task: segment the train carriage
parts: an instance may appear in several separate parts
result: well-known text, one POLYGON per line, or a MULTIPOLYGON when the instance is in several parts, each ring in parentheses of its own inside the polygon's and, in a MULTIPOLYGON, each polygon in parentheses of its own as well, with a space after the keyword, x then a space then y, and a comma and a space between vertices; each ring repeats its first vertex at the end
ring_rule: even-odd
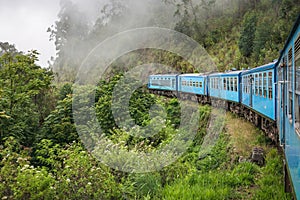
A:
POLYGON ((207 76, 203 74, 183 74, 178 76, 178 90, 179 92, 196 94, 201 95, 207 95, 206 80, 206 78, 207 76))
POLYGON ((240 86, 239 88, 240 82, 240 75, 242 71, 230 71, 232 72, 222 73, 218 73, 212 74, 208 76, 209 88, 209 93, 210 97, 216 98, 239 103, 240 101, 240 86))
POLYGON ((150 75, 149 78, 148 83, 148 87, 149 89, 160 90, 173 91, 177 91, 177 85, 178 87, 177 79, 178 75, 176 74, 160 74, 156 75, 150 75))
POLYGON ((300 14, 286 42, 276 66, 278 80, 277 113, 277 124, 279 131, 280 144, 283 146, 286 160, 286 168, 293 188, 297 199, 300 199, 300 125, 300 14))
POLYGON ((275 95, 276 90, 275 89, 276 85, 275 84, 275 62, 268 64, 243 72, 241 75, 242 79, 241 81, 242 85, 241 103, 247 107, 256 111, 262 115, 274 121, 275 121, 276 117, 275 110, 276 106, 275 95))

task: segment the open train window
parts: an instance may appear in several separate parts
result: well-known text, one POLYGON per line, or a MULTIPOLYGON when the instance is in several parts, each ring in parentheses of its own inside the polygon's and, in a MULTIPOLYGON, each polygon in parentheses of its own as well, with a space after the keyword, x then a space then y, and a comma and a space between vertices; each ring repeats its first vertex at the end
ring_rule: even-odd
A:
POLYGON ((230 88, 230 83, 229 78, 226 78, 227 84, 227 89, 229 92, 230 88))
POLYGON ((267 98, 267 73, 263 73, 263 97, 266 98, 267 98))
POLYGON ((268 74, 268 90, 269 94, 268 95, 269 99, 273 99, 273 80, 272 82, 273 78, 273 74, 274 73, 270 72, 268 74))
POLYGON ((249 76, 246 76, 246 93, 250 93, 249 90, 250 89, 249 84, 249 76))
POLYGON ((295 91, 295 129, 298 135, 300 135, 300 34, 299 34, 294 46, 294 52, 295 70, 295 91))
POLYGON ((234 81, 234 91, 236 91, 237 93, 238 89, 237 86, 238 88, 238 84, 237 79, 235 76, 234 81))
POLYGON ((292 48, 290 48, 288 52, 288 109, 289 118, 290 123, 292 123, 293 115, 293 93, 292 89, 293 77, 292 75, 293 71, 292 67, 293 65, 292 60, 293 62, 292 48))
POLYGON ((259 96, 262 96, 262 73, 259 73, 259 96))
POLYGON ((258 74, 255 74, 255 95, 258 96, 258 86, 259 88, 258 79, 258 74))
POLYGON ((246 83, 245 85, 246 81, 246 76, 243 76, 242 79, 242 90, 245 94, 246 92, 246 83))

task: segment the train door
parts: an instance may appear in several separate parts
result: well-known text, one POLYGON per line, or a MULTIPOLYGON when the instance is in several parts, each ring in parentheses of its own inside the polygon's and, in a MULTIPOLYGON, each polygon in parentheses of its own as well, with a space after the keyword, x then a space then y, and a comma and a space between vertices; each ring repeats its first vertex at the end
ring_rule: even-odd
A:
POLYGON ((250 75, 250 93, 249 106, 252 107, 253 107, 253 97, 254 91, 253 93, 254 87, 253 86, 254 82, 254 78, 253 75, 250 75))
POLYGON ((286 111, 285 102, 285 95, 286 79, 285 81, 286 75, 286 70, 284 66, 284 63, 282 62, 279 67, 278 70, 278 90, 277 95, 278 93, 278 99, 277 108, 278 114, 277 118, 278 120, 278 124, 280 136, 280 144, 283 145, 285 144, 285 115, 286 111))

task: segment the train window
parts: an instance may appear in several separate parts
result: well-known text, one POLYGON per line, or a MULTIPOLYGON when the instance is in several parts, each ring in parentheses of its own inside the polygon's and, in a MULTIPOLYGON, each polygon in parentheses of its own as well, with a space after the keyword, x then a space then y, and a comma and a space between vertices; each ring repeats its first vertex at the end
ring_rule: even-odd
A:
POLYGON ((253 75, 249 75, 249 77, 248 82, 249 80, 248 85, 249 89, 248 87, 248 93, 251 94, 249 93, 254 94, 254 91, 249 91, 253 89, 251 88, 254 88, 254 84, 255 84, 254 80, 254 76, 253 75))
POLYGON ((295 69, 295 99, 295 119, 296 119, 295 123, 295 128, 298 134, 300 134, 300 34, 299 34, 294 46, 294 51, 295 69))
POLYGON ((219 88, 218 87, 218 80, 219 79, 215 78, 215 89, 219 88))
POLYGON ((196 85, 196 83, 194 82, 192 82, 192 86, 195 87, 196 85))
POLYGON ((236 76, 234 79, 234 91, 238 91, 237 86, 238 88, 238 84, 236 76))
POLYGON ((268 75, 268 90, 269 94, 268 95, 269 99, 272 99, 273 97, 273 81, 272 80, 273 76, 273 72, 269 72, 268 75))
POLYGON ((199 82, 199 87, 202 88, 203 86, 203 82, 199 82))
POLYGON ((293 99, 292 82, 293 82, 292 73, 293 70, 292 69, 293 64, 292 63, 292 48, 290 48, 288 54, 288 97, 289 101, 288 106, 289 109, 288 110, 290 121, 290 123, 292 123, 293 115, 293 99))
POLYGON ((263 97, 266 98, 267 98, 267 73, 263 73, 263 97))
POLYGON ((226 78, 223 78, 223 85, 224 85, 223 89, 226 90, 226 78))
POLYGON ((214 87, 216 90, 217 86, 217 78, 214 78, 214 87))
POLYGON ((251 86, 253 82, 253 80, 252 75, 249 75, 247 79, 247 92, 249 95, 251 91, 249 90, 251 90, 251 86))
POLYGON ((230 88, 230 85, 229 78, 226 78, 227 89, 229 92, 230 88))
POLYGON ((262 73, 259 73, 259 96, 262 96, 262 73))
POLYGON ((216 78, 212 79, 214 80, 214 89, 216 89, 216 78))
POLYGON ((232 76, 230 79, 230 91, 233 91, 234 89, 234 84, 232 76))
POLYGON ((214 89, 216 89, 216 78, 213 79, 214 83, 214 89))
POLYGON ((245 84, 246 80, 246 76, 245 76, 243 77, 242 78, 242 90, 245 94, 246 90, 246 85, 245 84))
POLYGON ((248 76, 244 76, 243 78, 244 92, 245 93, 247 93, 247 88, 248 80, 248 76))
POLYGON ((255 95, 258 96, 258 85, 259 87, 258 80, 258 74, 255 74, 255 95))
POLYGON ((217 89, 217 78, 214 78, 214 88, 217 89))
POLYGON ((251 83, 251 77, 253 76, 249 75, 247 78, 247 84, 246 82, 247 86, 247 93, 249 93, 250 95, 251 83))

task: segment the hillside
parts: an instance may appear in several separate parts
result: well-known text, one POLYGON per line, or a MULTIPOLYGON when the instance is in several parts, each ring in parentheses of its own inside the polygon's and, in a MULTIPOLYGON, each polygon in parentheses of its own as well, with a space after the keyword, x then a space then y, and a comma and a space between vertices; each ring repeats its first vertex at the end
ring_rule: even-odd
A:
MULTIPOLYGON (((243 119, 207 105, 199 105, 191 101, 180 102, 176 99, 152 94, 146 87, 148 74, 156 73, 175 73, 202 72, 202 66, 194 66, 175 51, 151 48, 157 41, 141 48, 129 48, 121 55, 114 53, 122 47, 131 47, 127 41, 135 41, 136 35, 126 35, 125 40, 114 40, 116 36, 129 30, 141 30, 145 25, 173 29, 188 36, 202 46, 212 58, 220 71, 231 69, 251 68, 276 59, 300 10, 299 0, 203 0, 199 1, 185 0, 149 0, 142 3, 138 0, 110 0, 91 18, 91 13, 84 13, 83 9, 73 1, 62 1, 58 19, 48 30, 51 40, 56 43, 57 57, 48 69, 37 65, 38 52, 34 50, 26 54, 17 50, 13 45, 1 42, 0 64, 0 199, 291 199, 291 195, 284 193, 282 156, 261 131, 243 119), (264 149, 264 164, 251 162, 251 153, 254 147, 264 149), (101 47, 108 41, 113 41, 110 46, 101 47), (156 71, 148 66, 159 66, 156 71), (136 80, 137 77, 144 78, 144 82, 136 80), (95 68, 106 64, 107 68, 95 68), (90 51, 97 46, 99 51, 90 51)), ((184 46, 177 46, 181 41, 171 40, 171 50, 182 50, 184 46)), ((202 57, 197 57, 193 58, 201 62, 202 57)))

